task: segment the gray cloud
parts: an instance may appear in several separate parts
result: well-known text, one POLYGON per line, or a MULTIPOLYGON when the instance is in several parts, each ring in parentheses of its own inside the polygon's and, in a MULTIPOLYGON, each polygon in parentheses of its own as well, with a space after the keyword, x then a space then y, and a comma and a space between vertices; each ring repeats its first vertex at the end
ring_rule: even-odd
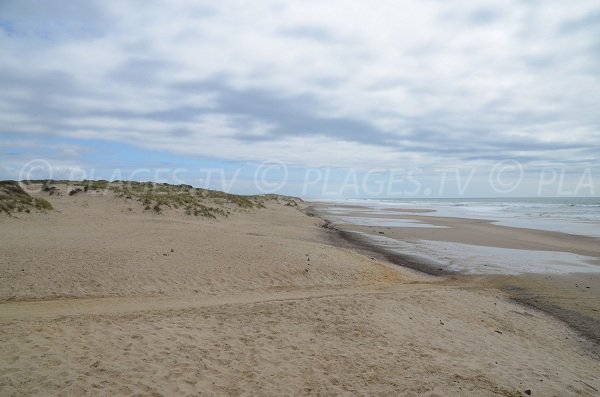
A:
POLYGON ((138 58, 134 58, 127 61, 106 76, 111 80, 113 80, 122 84, 141 85, 155 84, 159 83, 159 78, 161 73, 168 72, 169 69, 175 67, 168 62, 162 60, 138 58))
POLYGON ((280 140, 288 136, 319 135, 327 136, 336 139, 348 140, 356 142, 366 142, 376 144, 384 144, 390 136, 366 122, 349 118, 340 118, 319 116, 318 111, 321 105, 317 99, 308 95, 289 96, 285 97, 269 91, 257 89, 238 90, 230 88, 221 78, 207 81, 186 83, 177 85, 177 89, 183 93, 190 92, 207 92, 216 94, 218 104, 216 109, 220 112, 233 115, 242 120, 254 120, 274 126, 267 134, 259 137, 245 134, 244 129, 240 128, 241 133, 234 137, 245 141, 262 140, 280 140))
POLYGON ((0 29, 4 30, 9 36, 20 38, 51 40, 68 40, 74 37, 78 39, 87 39, 102 36, 106 30, 106 26, 111 26, 111 16, 109 11, 98 2, 75 2, 64 0, 50 2, 38 1, 3 0, 0 4, 0 29))
POLYGON ((1 133, 23 133, 113 140, 178 153, 257 161, 274 154, 300 162, 346 166, 359 163, 376 165, 486 162, 509 157, 528 162, 573 162, 573 152, 588 162, 598 161, 600 138, 598 57, 591 49, 599 45, 595 33, 599 11, 583 13, 557 3, 522 6, 518 3, 497 2, 486 8, 474 8, 467 2, 450 8, 440 5, 436 13, 416 2, 405 8, 361 9, 360 3, 354 4, 355 11, 342 15, 323 9, 324 21, 311 4, 253 8, 185 5, 162 10, 149 5, 138 10, 120 3, 89 2, 73 5, 69 2, 36 8, 25 2, 4 2, 0 7, 0 79, 1 133), (543 13, 547 18, 546 25, 538 23, 543 13))
POLYGON ((571 33, 583 31, 587 30, 600 31, 600 7, 580 17, 569 19, 560 24, 560 29, 558 30, 562 33, 571 33))
POLYGON ((473 24, 479 25, 484 24, 489 24, 501 18, 501 12, 490 8, 479 8, 471 13, 468 17, 468 21, 473 24))

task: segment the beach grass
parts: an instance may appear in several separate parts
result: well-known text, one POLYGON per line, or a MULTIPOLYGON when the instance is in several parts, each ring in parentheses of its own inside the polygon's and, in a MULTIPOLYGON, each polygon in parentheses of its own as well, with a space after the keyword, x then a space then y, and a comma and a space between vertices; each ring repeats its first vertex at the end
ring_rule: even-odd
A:
POLYGON ((0 181, 0 211, 9 214, 16 212, 24 212, 29 213, 33 209, 43 212, 54 209, 48 201, 43 198, 37 197, 33 197, 28 193, 15 181, 0 181))
MULTIPOLYGON (((210 218, 227 217, 233 212, 265 208, 267 202, 271 201, 297 208, 299 199, 275 194, 251 195, 240 195, 202 188, 195 188, 189 185, 183 184, 176 185, 164 183, 130 181, 84 180, 80 181, 58 180, 30 180, 22 183, 26 185, 42 185, 41 191, 49 196, 66 193, 70 196, 81 194, 103 195, 110 194, 127 200, 139 202, 144 210, 159 215, 163 214, 169 210, 180 210, 185 214, 191 216, 198 216, 210 218)), ((35 208, 42 210, 51 209, 50 205, 36 199, 31 202, 35 208)), ((12 211, 15 203, 7 200, 3 205, 3 209, 12 211)))

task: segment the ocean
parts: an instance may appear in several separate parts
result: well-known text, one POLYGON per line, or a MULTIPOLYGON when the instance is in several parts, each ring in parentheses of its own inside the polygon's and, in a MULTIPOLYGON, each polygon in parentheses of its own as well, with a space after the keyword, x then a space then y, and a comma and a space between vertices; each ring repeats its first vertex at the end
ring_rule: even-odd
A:
MULTIPOLYGON (((469 274, 512 274, 531 273, 554 274, 585 272, 600 272, 600 256, 579 255, 575 250, 530 250, 446 241, 435 238, 395 239, 391 233, 370 232, 371 228, 404 228, 437 229, 446 227, 427 223, 427 216, 488 220, 497 225, 519 228, 559 232, 574 236, 600 237, 600 205, 600 198, 510 198, 436 199, 350 199, 325 202, 323 210, 334 223, 362 227, 362 231, 355 232, 381 247, 450 271, 469 274), (410 218, 418 214, 418 219, 410 218)), ((600 238, 598 238, 598 250, 600 254, 600 238)), ((462 232, 457 228, 456 233, 462 232)))
POLYGON ((571 234, 600 237, 600 197, 565 197, 537 198, 490 198, 404 199, 358 199, 336 200, 336 202, 363 206, 370 213, 388 208, 421 209, 428 209, 434 211, 429 213, 419 213, 419 215, 425 215, 491 220, 500 225, 554 231, 571 234))

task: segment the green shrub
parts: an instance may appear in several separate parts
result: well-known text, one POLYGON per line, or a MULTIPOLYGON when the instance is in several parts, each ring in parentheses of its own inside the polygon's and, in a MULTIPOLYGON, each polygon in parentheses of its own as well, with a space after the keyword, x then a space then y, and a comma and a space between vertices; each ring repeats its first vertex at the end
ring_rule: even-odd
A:
POLYGON ((34 198, 34 207, 40 210, 46 211, 51 210, 53 209, 52 205, 46 200, 42 198, 34 198))

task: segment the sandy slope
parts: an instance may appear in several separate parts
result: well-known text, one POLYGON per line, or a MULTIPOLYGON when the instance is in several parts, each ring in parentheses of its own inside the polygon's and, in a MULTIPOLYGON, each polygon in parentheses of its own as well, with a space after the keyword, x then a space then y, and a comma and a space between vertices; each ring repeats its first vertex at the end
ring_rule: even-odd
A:
POLYGON ((0 219, 0 299, 0 394, 5 395, 230 395, 335 394, 522 395, 529 388, 533 395, 596 395, 600 387, 600 363, 585 353, 586 342, 562 323, 542 313, 510 303, 496 290, 469 290, 437 278, 417 274, 329 244, 328 232, 319 227, 320 221, 293 208, 272 204, 266 209, 235 213, 229 219, 207 220, 171 213, 153 216, 120 198, 81 196, 48 197, 59 212, 0 219))

